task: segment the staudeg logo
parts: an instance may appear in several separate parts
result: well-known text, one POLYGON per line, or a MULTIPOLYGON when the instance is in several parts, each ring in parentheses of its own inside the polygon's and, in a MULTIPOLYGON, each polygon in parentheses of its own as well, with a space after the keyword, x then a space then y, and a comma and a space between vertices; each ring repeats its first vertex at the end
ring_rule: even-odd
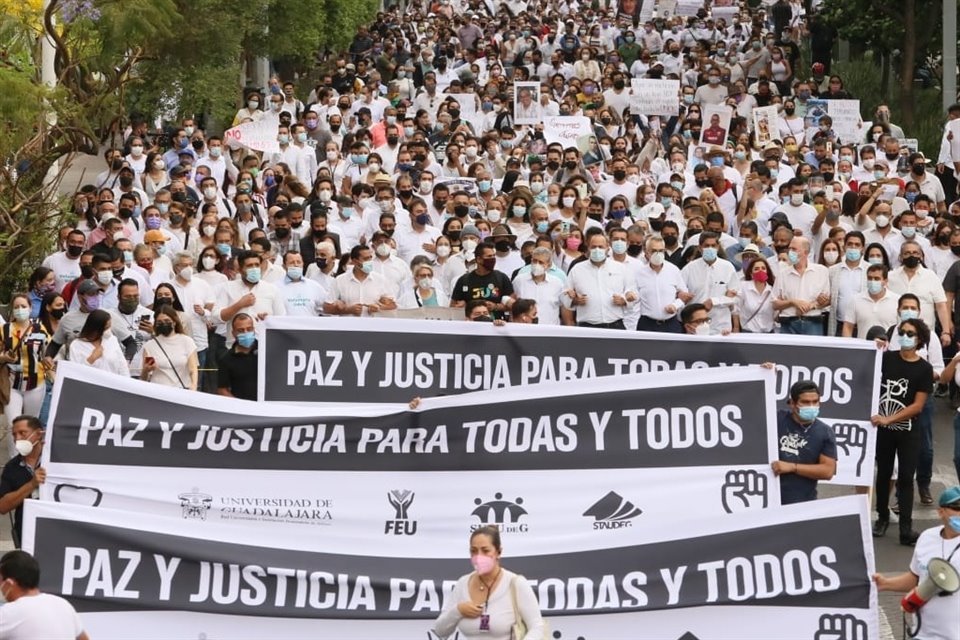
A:
POLYGON ((417 521, 410 520, 409 513, 409 508, 415 498, 415 493, 409 490, 392 490, 387 493, 387 498, 390 504, 394 509, 394 519, 385 521, 384 534, 392 533, 395 535, 415 535, 417 528, 417 521))
POLYGON ((584 512, 582 516, 594 518, 593 526, 594 530, 607 530, 624 528, 632 526, 632 520, 641 514, 642 510, 615 492, 610 490, 605 496, 595 503, 584 512))
POLYGON ((494 499, 486 502, 479 497, 474 500, 476 507, 470 514, 477 517, 480 524, 472 526, 470 530, 475 530, 480 527, 490 525, 498 527, 501 532, 510 533, 524 533, 528 531, 528 525, 520 522, 522 517, 529 514, 523 506, 523 498, 518 497, 513 501, 503 500, 503 494, 498 492, 494 495, 494 499))
POLYGON ((190 492, 181 493, 178 497, 181 503, 182 515, 183 519, 195 519, 206 520, 208 511, 210 510, 213 500, 211 495, 199 492, 196 487, 190 492))

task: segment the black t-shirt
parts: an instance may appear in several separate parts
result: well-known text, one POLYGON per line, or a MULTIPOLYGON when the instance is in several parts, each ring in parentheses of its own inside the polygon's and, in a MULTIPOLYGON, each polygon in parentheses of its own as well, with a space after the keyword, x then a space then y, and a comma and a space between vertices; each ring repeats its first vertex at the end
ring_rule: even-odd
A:
MULTIPOLYGON (((943 287, 945 292, 957 294, 960 290, 960 261, 956 261, 950 266, 943 279, 943 287)), ((960 322, 960 302, 955 302, 954 308, 950 310, 954 319, 954 323, 960 322)))
POLYGON ((464 274, 457 280, 451 295, 452 300, 465 302, 482 299, 489 302, 500 303, 503 296, 512 296, 514 291, 511 281, 505 273, 494 270, 485 275, 480 275, 475 271, 464 274))
MULTIPOLYGON (((0 476, 0 497, 18 490, 30 482, 33 477, 32 471, 19 453, 5 465, 0 476)), ((13 530, 18 546, 21 538, 23 513, 23 505, 22 503, 15 509, 13 530)))
MULTIPOLYGON (((889 351, 883 354, 881 391, 879 411, 882 416, 890 416, 912 404, 918 392, 932 393, 933 381, 933 367, 922 358, 914 362, 905 361, 901 356, 899 351, 889 351)), ((897 431, 911 431, 913 424, 913 418, 890 425, 886 428, 897 431)))
POLYGON ((257 362, 257 342, 254 342, 252 350, 247 353, 241 353, 236 350, 236 344, 231 348, 221 361, 219 365, 217 387, 228 389, 235 397, 250 400, 257 400, 258 369, 257 362))

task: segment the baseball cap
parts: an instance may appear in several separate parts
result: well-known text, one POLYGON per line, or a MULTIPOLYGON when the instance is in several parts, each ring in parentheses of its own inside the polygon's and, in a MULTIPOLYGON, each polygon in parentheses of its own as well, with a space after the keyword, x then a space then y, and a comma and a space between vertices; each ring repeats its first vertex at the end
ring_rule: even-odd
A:
POLYGON ((146 232, 144 236, 144 242, 148 243, 153 242, 166 242, 166 238, 162 231, 154 229, 146 232))
POLYGON ((98 294, 100 290, 96 283, 91 280, 83 280, 77 288, 77 293, 81 295, 89 295, 98 294))
POLYGON ((960 485, 956 485, 946 489, 941 493, 938 504, 942 507, 955 504, 960 504, 960 485))

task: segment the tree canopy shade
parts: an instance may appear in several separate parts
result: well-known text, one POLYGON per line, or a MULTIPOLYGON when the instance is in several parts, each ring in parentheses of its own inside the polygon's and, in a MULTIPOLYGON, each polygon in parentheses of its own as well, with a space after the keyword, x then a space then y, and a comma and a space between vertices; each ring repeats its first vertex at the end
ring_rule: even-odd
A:
POLYGON ((829 24, 834 26, 841 37, 884 56, 892 56, 896 51, 899 55, 899 92, 903 123, 907 127, 914 125, 913 83, 917 62, 922 59, 931 41, 937 38, 940 31, 942 3, 937 0, 825 0, 820 8, 829 24))
POLYGON ((134 109, 150 119, 159 115, 208 112, 225 120, 233 115, 243 82, 243 60, 249 56, 282 57, 309 68, 318 49, 346 47, 359 24, 372 20, 379 4, 374 0, 75 0, 49 0, 45 10, 43 0, 0 0, 0 113, 5 127, 0 128, 0 256, 0 301, 23 280, 23 264, 38 264, 50 249, 57 227, 66 220, 56 200, 58 181, 49 172, 62 157, 77 153, 98 154, 103 134, 134 109), (48 34, 54 46, 56 86, 48 89, 41 81, 41 40, 48 34))

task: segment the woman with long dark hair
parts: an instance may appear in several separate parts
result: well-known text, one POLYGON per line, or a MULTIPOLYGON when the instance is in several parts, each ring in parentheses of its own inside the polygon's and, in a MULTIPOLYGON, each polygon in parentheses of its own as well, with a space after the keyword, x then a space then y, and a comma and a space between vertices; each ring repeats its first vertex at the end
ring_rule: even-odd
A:
POLYGON ((90 312, 77 338, 70 344, 69 353, 70 361, 128 377, 130 376, 129 368, 122 348, 116 337, 111 333, 111 316, 109 312, 99 309, 90 312))

